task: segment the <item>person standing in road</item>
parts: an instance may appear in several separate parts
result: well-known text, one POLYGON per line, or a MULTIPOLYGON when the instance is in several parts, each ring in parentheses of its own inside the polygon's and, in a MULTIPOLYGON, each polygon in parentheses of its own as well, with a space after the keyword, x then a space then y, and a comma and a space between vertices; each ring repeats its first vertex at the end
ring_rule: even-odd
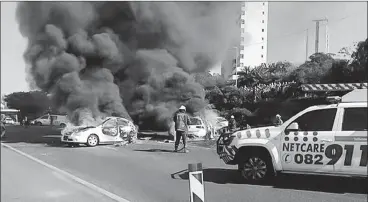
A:
POLYGON ((236 128, 236 121, 234 116, 232 115, 229 122, 228 127, 230 132, 234 131, 236 128))
POLYGON ((183 141, 183 150, 186 154, 188 151, 186 148, 186 138, 188 130, 188 126, 190 122, 190 120, 188 115, 186 112, 186 108, 185 106, 181 106, 178 112, 174 114, 173 120, 174 120, 175 125, 176 137, 175 146, 175 150, 173 151, 177 152, 178 150, 177 151, 180 141, 181 137, 183 141))

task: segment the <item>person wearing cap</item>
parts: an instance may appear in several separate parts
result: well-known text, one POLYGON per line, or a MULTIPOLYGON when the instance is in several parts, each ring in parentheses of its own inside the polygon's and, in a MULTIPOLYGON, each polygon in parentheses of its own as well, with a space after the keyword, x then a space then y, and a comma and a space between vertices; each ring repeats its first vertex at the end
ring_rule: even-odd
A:
POLYGON ((280 115, 278 113, 276 116, 276 126, 282 125, 283 123, 283 122, 280 115))
POLYGON ((234 116, 232 115, 231 115, 228 126, 229 131, 231 132, 235 130, 236 128, 236 121, 234 116))
POLYGON ((173 118, 175 125, 176 136, 175 147, 175 152, 179 151, 177 150, 180 142, 181 137, 183 141, 183 150, 186 154, 188 151, 186 148, 186 138, 188 130, 188 126, 190 122, 190 120, 188 115, 186 112, 186 108, 185 106, 181 106, 178 112, 174 114, 174 118, 173 118))

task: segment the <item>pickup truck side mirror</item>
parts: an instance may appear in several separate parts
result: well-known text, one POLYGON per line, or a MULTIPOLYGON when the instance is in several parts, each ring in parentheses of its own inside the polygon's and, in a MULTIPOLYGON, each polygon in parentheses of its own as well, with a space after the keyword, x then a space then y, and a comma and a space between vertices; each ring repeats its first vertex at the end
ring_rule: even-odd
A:
POLYGON ((299 129, 298 123, 294 122, 292 123, 287 127, 285 131, 298 131, 299 129))

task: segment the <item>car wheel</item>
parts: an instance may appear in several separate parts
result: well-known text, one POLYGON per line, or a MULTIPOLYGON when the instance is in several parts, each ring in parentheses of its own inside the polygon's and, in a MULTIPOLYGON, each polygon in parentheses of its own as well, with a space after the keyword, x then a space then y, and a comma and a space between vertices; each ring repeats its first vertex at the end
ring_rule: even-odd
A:
POLYGON ((42 123, 40 122, 36 122, 35 125, 40 126, 42 126, 42 123))
POLYGON ((60 126, 61 127, 63 128, 67 126, 65 125, 67 124, 61 123, 60 126))
POLYGON ((93 134, 92 134, 88 136, 87 141, 87 146, 92 147, 97 146, 99 142, 99 139, 97 135, 93 134))
POLYGON ((244 159, 238 166, 238 170, 240 171, 241 175, 246 182, 253 183, 264 183, 271 179, 273 175, 273 168, 272 161, 269 156, 265 155, 261 155, 253 154, 244 158, 244 159))

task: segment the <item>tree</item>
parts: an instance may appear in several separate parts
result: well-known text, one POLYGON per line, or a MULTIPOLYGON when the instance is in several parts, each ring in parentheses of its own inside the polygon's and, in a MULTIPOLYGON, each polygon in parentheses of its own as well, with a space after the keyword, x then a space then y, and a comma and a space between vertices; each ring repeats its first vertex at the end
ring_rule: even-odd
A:
POLYGON ((352 73, 353 80, 356 82, 365 82, 368 80, 367 76, 368 60, 368 38, 364 41, 358 42, 357 49, 353 52, 352 57, 353 60, 349 66, 352 73))
POLYGON ((221 75, 211 75, 209 71, 202 73, 198 73, 194 75, 196 81, 201 84, 204 88, 212 88, 216 86, 217 86, 221 87, 225 85, 225 79, 222 78, 221 75))
POLYGON ((334 60, 330 55, 323 53, 315 53, 308 58, 311 59, 307 61, 300 66, 296 69, 290 74, 291 80, 293 80, 299 83, 320 83, 322 78, 329 70, 332 66, 334 60))
POLYGON ((46 93, 39 91, 31 91, 29 92, 16 92, 6 95, 5 94, 4 101, 8 103, 7 104, 9 108, 17 109, 21 111, 21 116, 27 116, 30 118, 34 118, 43 114, 47 112, 50 107, 52 107, 50 99, 47 97, 46 93))

